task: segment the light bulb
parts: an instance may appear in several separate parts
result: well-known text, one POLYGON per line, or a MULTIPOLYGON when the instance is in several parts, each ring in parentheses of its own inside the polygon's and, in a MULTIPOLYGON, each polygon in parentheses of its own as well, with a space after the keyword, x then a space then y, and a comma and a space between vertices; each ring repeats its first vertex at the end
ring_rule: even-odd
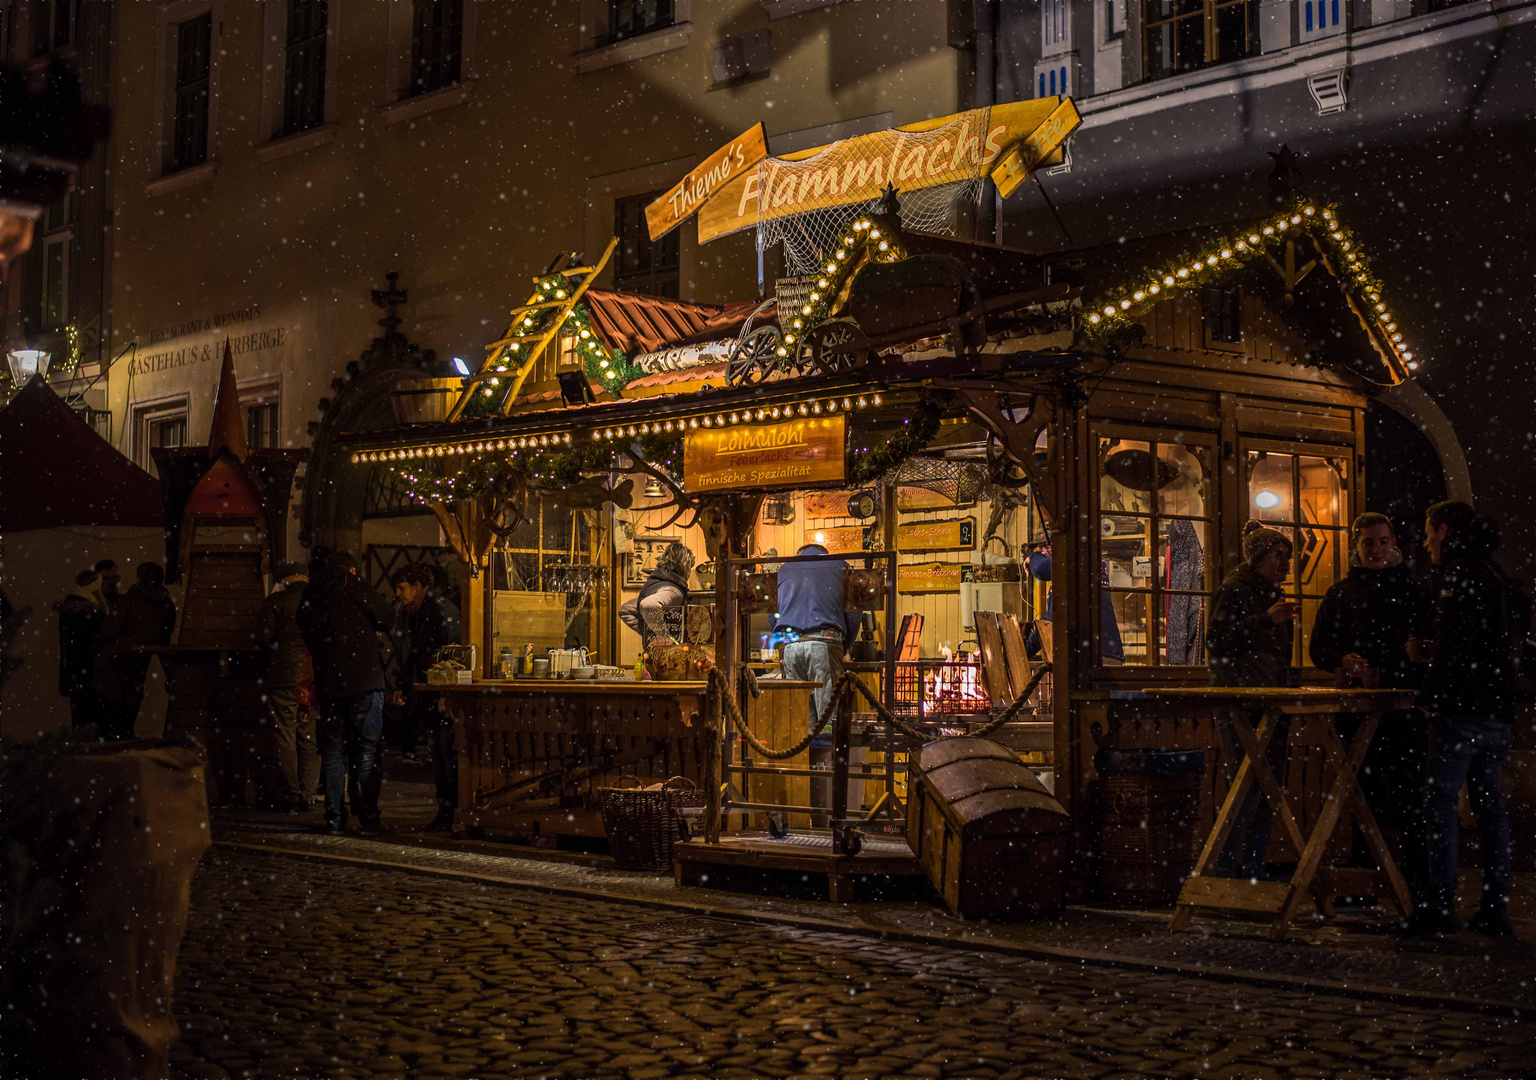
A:
POLYGON ((882 396, 877 393, 872 396, 872 401, 873 405, 877 406, 881 405, 882 401, 882 396))
POLYGON ((1280 503, 1280 496, 1274 492, 1267 490, 1262 490, 1254 496, 1254 505, 1262 509, 1271 509, 1277 507, 1280 503))
POLYGON ((841 402, 842 409, 848 411, 853 407, 850 399, 846 397, 841 402))

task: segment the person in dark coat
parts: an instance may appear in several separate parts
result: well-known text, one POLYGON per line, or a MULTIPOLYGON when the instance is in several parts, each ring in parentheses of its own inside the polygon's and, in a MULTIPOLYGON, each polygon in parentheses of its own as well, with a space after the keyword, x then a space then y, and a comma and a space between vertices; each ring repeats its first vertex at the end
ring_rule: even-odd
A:
POLYGON ((115 611, 121 599, 121 595, 119 591, 120 571, 114 560, 107 558, 98 561, 93 568, 100 579, 102 593, 106 603, 106 609, 109 614, 115 611))
POLYGON ((383 705, 386 680, 378 635, 389 632, 391 619, 382 599, 358 577, 355 559, 347 552, 317 547, 311 553, 308 584, 298 606, 297 623, 311 656, 320 711, 317 739, 320 752, 326 828, 337 833, 345 831, 348 814, 347 797, 364 833, 384 832, 378 804, 382 778, 379 754, 383 725, 383 705))
POLYGON ((1481 837, 1483 885, 1480 907, 1468 927, 1493 937, 1512 934, 1507 912, 1512 836, 1501 788, 1502 765, 1508 754, 1516 705, 1508 581, 1491 557, 1500 544, 1497 525, 1464 502, 1450 501, 1432 505, 1427 512, 1425 545, 1436 568, 1433 623, 1429 640, 1412 642, 1409 655, 1428 664, 1418 704, 1433 718, 1433 745, 1430 767, 1430 882, 1404 931, 1414 937, 1456 932, 1460 926, 1455 909, 1459 838, 1458 794, 1464 782, 1481 837))
POLYGON ((177 617, 176 605, 164 585, 164 569, 156 562, 142 562, 136 568, 136 583, 123 595, 116 608, 104 621, 97 638, 93 685, 102 700, 101 738, 111 740, 129 739, 133 737, 149 667, 153 657, 148 648, 170 644, 177 617))
POLYGON ((307 704, 306 684, 313 683, 313 673, 307 648, 297 618, 308 580, 301 563, 286 563, 279 569, 280 583, 263 602, 258 629, 258 643, 266 653, 266 668, 262 684, 264 697, 275 728, 277 764, 285 785, 285 802, 280 808, 294 813, 308 809, 318 784, 320 768, 316 737, 316 725, 307 704))
POLYGON ((100 699, 92 687, 96 638, 107 616, 107 604, 102 589, 100 576, 94 570, 83 570, 75 577, 75 588, 57 605, 59 641, 59 692, 70 699, 71 727, 78 728, 99 724, 101 719, 100 699))
MULTIPOLYGON (((1243 563, 1227 576, 1213 597, 1206 644, 1213 686, 1284 687, 1292 653, 1294 621, 1299 605, 1286 600, 1281 589, 1290 571, 1293 542, 1283 533, 1250 521, 1244 530, 1243 563)), ((1258 784, 1253 782, 1236 811, 1229 840, 1217 863, 1217 870, 1243 879, 1263 876, 1271 823, 1268 804, 1258 784)), ((1215 718, 1224 769, 1229 785, 1233 782, 1246 755, 1229 718, 1215 718)), ((1283 719, 1267 746, 1266 761, 1282 782, 1288 733, 1283 719)))
POLYGON ((400 607, 393 634, 395 645, 395 704, 405 707, 407 728, 422 731, 428 738, 438 809, 430 828, 441 831, 451 830, 457 798, 457 762, 452 718, 441 708, 442 695, 412 688, 427 681, 426 674, 441 647, 460 643, 460 615, 458 609, 438 592, 430 569, 420 564, 398 570, 391 578, 400 607))
MULTIPOLYGON (((1388 516, 1369 511, 1358 516, 1351 526, 1351 567, 1346 576, 1329 588, 1318 609, 1309 644, 1309 656, 1316 667, 1334 674, 1343 686, 1375 686, 1412 689, 1420 684, 1423 669, 1408 657, 1408 641, 1427 632, 1431 614, 1429 593, 1403 563, 1388 516)), ((1402 831, 1401 869, 1416 892, 1421 891, 1427 872, 1427 825, 1423 795, 1428 765, 1428 736, 1422 712, 1412 709, 1386 714, 1360 769, 1361 787, 1380 823, 1402 831)), ((1358 822, 1353 829, 1352 866, 1375 866, 1358 822)), ((1338 717, 1337 728, 1346 746, 1351 745, 1363 718, 1356 714, 1338 717)))

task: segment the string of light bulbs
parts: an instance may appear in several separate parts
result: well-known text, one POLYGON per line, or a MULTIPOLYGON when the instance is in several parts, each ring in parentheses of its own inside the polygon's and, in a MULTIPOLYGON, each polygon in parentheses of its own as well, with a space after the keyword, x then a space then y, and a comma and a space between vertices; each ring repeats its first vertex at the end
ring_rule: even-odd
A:
POLYGON ((1131 324, 1153 305, 1179 290, 1205 285, 1262 254, 1273 243, 1302 232, 1315 240, 1323 254, 1337 260, 1345 287, 1353 293, 1364 314, 1375 320, 1376 337, 1412 373, 1420 366, 1383 298, 1379 278, 1372 272, 1356 238, 1342 226, 1336 210, 1302 203, 1235 237, 1218 240, 1200 252, 1154 269, 1149 267, 1132 283, 1116 288, 1084 305, 1083 337, 1087 340, 1103 339, 1131 324))

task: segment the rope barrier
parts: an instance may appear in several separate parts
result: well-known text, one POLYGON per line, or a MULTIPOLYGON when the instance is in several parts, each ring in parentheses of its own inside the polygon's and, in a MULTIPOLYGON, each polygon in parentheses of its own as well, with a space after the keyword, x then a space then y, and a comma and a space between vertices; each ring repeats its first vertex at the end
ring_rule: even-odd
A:
POLYGON ((840 700, 845 684, 850 682, 858 683, 851 674, 845 673, 833 685, 831 694, 819 718, 806 737, 789 749, 776 751, 754 737, 749 730, 730 689, 729 682, 718 668, 712 668, 710 673, 711 681, 718 682, 720 694, 730 718, 742 737, 756 753, 769 760, 782 760, 800 753, 809 747, 810 743, 830 725, 832 716, 840 700))
MULTIPOLYGON (((931 734, 909 724, 888 711, 880 700, 852 673, 845 672, 833 685, 831 694, 819 718, 807 736, 791 748, 776 751, 753 736, 741 714, 727 679, 718 667, 710 670, 710 681, 716 682, 729 717, 741 736, 756 753, 769 760, 782 760, 803 752, 817 736, 827 729, 845 687, 850 683, 866 700, 880 719, 905 736, 918 742, 931 741, 931 734)), ((968 732, 969 737, 984 738, 1011 721, 1026 704, 1043 677, 1052 670, 1050 662, 1040 665, 1025 688, 1001 714, 978 729, 968 732)))

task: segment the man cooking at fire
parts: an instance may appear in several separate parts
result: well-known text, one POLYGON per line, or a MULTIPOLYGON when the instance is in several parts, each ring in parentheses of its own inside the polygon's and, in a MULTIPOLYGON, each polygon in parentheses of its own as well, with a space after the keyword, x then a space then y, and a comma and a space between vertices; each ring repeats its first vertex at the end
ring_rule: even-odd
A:
MULTIPOLYGON (((783 563, 777 573, 777 609, 773 631, 794 633, 795 639, 784 646, 781 670, 783 678, 821 683, 810 695, 810 724, 814 729, 832 695, 832 687, 843 672, 845 646, 857 631, 858 613, 844 611, 844 580, 848 565, 841 559, 783 563)), ((811 769, 830 768, 832 753, 830 730, 814 738, 809 749, 811 769)), ((830 780, 811 779, 811 803, 817 806, 830 806, 830 780)), ((796 556, 826 556, 828 550, 820 544, 806 543, 796 552, 796 556)))

